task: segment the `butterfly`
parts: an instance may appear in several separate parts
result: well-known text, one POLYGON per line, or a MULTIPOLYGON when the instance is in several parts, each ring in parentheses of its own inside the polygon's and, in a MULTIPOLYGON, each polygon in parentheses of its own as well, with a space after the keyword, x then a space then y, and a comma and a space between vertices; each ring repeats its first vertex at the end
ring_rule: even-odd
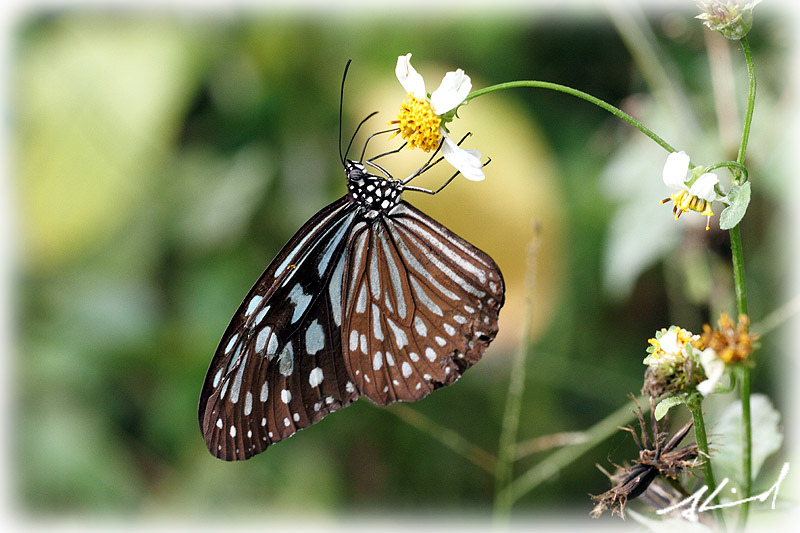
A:
POLYGON ((417 401, 436 389, 453 383, 480 358, 497 333, 499 311, 505 301, 503 276, 491 257, 400 198, 405 190, 439 193, 407 184, 434 164, 433 158, 406 180, 396 180, 374 161, 397 150, 365 160, 366 142, 360 161, 346 158, 360 124, 343 156, 341 152, 341 104, 340 100, 340 155, 349 192, 311 217, 278 253, 239 306, 219 343, 206 376, 199 402, 199 424, 207 447, 214 456, 227 461, 247 459, 364 396, 380 406, 397 401, 417 401), (369 173, 367 165, 384 175, 369 173))

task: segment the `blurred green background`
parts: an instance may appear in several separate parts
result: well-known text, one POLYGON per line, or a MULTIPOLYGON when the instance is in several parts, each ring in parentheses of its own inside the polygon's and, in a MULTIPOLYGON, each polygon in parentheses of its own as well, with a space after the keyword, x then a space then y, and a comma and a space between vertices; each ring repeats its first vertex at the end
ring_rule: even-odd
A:
MULTIPOLYGON (((366 130, 380 130, 405 96, 393 73, 396 57, 409 51, 432 92, 446 71, 463 67, 477 88, 516 79, 540 79, 574 86, 627 110, 701 164, 735 158, 746 91, 743 57, 736 45, 704 30, 691 9, 642 10, 634 4, 629 8, 416 14, 342 9, 320 13, 288 9, 167 11, 68 9, 27 11, 14 26, 10 75, 12 181, 19 230, 15 313, 12 491, 24 515, 124 516, 350 512, 491 512, 494 477, 386 409, 361 401, 245 463, 227 464, 208 455, 197 425, 197 401, 207 366, 232 313, 269 261, 307 218, 346 190, 337 150, 339 91, 344 62, 353 58, 344 98, 344 137, 373 109, 381 112, 366 130)), ((456 384, 410 407, 495 455, 513 355, 527 314, 524 305, 526 257, 534 219, 542 225, 532 316, 535 337, 528 358, 519 440, 586 429, 628 402, 626 394, 640 390, 647 339, 674 322, 697 332, 723 309, 734 314, 727 234, 693 213, 673 222, 660 175, 666 153, 631 128, 587 103, 554 92, 522 89, 477 99, 461 110, 452 135, 474 132, 467 144, 493 159, 481 184, 459 179, 436 198, 404 197, 495 257, 507 280, 508 301, 500 320, 501 333, 482 361, 456 384)), ((751 315, 754 324, 791 299, 786 281, 795 244, 789 240, 789 160, 795 148, 785 134, 797 112, 789 87, 790 28, 780 14, 759 7, 751 40, 760 82, 748 162, 755 195, 743 227, 751 315)), ((594 467, 633 458, 632 440, 620 431, 531 491, 514 509, 529 515, 569 512, 588 522, 589 496, 608 489, 608 480, 594 467)), ((767 393, 783 413, 787 348, 784 325, 766 334, 755 357, 754 391, 767 393)), ((412 151, 384 163, 401 178, 425 159, 412 151)), ((419 184, 434 188, 450 175, 444 164, 419 184)), ((548 459, 546 450, 517 462, 516 474, 548 459)), ((708 402, 712 430, 716 403, 708 402)), ((396 147, 396 138, 372 149, 396 147)))

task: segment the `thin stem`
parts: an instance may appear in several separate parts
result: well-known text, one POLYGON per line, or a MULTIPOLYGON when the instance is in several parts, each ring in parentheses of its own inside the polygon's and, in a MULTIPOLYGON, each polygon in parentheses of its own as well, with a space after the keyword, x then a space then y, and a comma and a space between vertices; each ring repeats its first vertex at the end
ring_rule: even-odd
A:
MULTIPOLYGON (((704 479, 705 484, 708 488, 707 494, 713 494, 716 490, 716 483, 714 478, 711 460, 708 447, 708 443, 704 420, 702 413, 702 406, 700 398, 694 398, 687 401, 687 405, 692 415, 694 424, 696 443, 703 459, 704 479)), ((717 508, 714 511, 719 527, 724 530, 724 521, 721 508, 717 508)), ((719 503, 718 494, 714 499, 715 504, 719 503)))
MULTIPOLYGON (((750 408, 750 368, 746 365, 741 366, 741 390, 743 434, 743 455, 742 475, 744 483, 742 496, 745 500, 751 496, 752 490, 752 428, 750 408)), ((743 252, 739 224, 730 230, 730 234, 735 291, 738 314, 748 314, 743 258, 743 252)), ((752 54, 748 40, 745 36, 740 41, 746 60, 749 84, 748 99, 742 138, 737 158, 737 164, 744 165, 745 158, 754 109, 756 92, 756 78, 752 54)), ((746 501, 740 508, 738 526, 740 530, 744 528, 749 514, 749 505, 746 501)))
POLYGON ((385 410, 401 419, 410 425, 428 434, 441 443, 465 458, 472 463, 490 474, 494 474, 496 461, 495 457, 478 446, 470 442, 453 430, 440 425, 424 415, 409 407, 401 404, 396 404, 385 410))
POLYGON ((602 100, 582 91, 563 85, 549 82, 530 80, 523 81, 515 81, 497 84, 474 91, 467 96, 464 103, 482 95, 492 92, 506 89, 527 87, 528 88, 540 88, 552 90, 568 94, 587 101, 609 112, 615 116, 625 121, 646 135, 669 152, 675 152, 677 150, 655 133, 633 117, 616 107, 602 100))
POLYGON ((525 378, 526 360, 530 345, 532 314, 536 276, 536 259, 539 247, 539 227, 537 222, 534 226, 534 235, 528 249, 528 261, 526 303, 522 334, 512 367, 504 414, 495 473, 495 491, 494 514, 496 520, 508 520, 513 502, 509 497, 508 491, 504 491, 511 481, 517 446, 516 445, 519 421, 522 405, 525 378))
MULTIPOLYGON (((509 493, 498 497, 507 498, 514 503, 532 490, 558 473, 589 450, 619 430, 619 427, 628 423, 635 417, 628 401, 622 407, 585 431, 586 439, 579 443, 561 448, 555 451, 542 461, 520 476, 500 492, 505 492, 509 493)), ((643 396, 636 400, 641 403, 648 400, 643 396)))
POLYGON ((726 161, 711 165, 705 168, 705 172, 710 172, 719 168, 732 168, 739 171, 741 174, 741 178, 738 183, 743 183, 749 180, 749 176, 748 172, 745 166, 737 162, 733 161, 726 161))
MULTIPOLYGON (((743 494, 744 498, 749 498, 752 491, 752 431, 750 401, 751 386, 750 377, 750 367, 745 364, 740 365, 740 387, 742 406, 743 442, 743 476, 744 481, 743 494)), ((742 532, 747 521, 749 508, 748 502, 745 502, 740 509, 737 527, 742 532)))
POLYGON ((747 64, 748 78, 749 84, 748 101, 742 137, 740 146, 737 158, 737 162, 744 165, 745 156, 751 127, 755 101, 756 89, 756 77, 751 50, 748 39, 745 37, 740 40, 747 64))

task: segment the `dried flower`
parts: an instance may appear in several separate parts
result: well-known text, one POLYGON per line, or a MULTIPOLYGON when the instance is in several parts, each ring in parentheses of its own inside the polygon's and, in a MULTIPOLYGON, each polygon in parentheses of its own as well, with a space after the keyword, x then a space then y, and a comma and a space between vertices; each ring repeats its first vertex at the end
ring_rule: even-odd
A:
POLYGON ((754 348, 754 344, 758 338, 758 334, 749 334, 749 317, 743 314, 738 316, 738 323, 735 328, 730 318, 726 313, 722 313, 718 322, 719 329, 713 329, 707 323, 703 327, 703 333, 693 342, 693 346, 699 350, 712 349, 716 353, 718 358, 725 363, 745 362, 754 348))
POLYGON ((689 432, 693 424, 691 420, 668 441, 668 432, 663 431, 666 424, 666 418, 661 425, 655 418, 651 399, 651 416, 652 438, 647 432, 641 410, 637 402, 636 413, 640 427, 640 437, 632 427, 620 428, 630 432, 639 450, 639 457, 633 461, 633 467, 617 467, 617 473, 609 478, 617 483, 613 488, 600 495, 592 495, 592 499, 598 502, 590 513, 592 517, 597 518, 608 510, 624 519, 627 502, 643 494, 659 476, 673 480, 677 480, 680 474, 696 466, 699 453, 695 443, 676 450, 677 446, 689 432))

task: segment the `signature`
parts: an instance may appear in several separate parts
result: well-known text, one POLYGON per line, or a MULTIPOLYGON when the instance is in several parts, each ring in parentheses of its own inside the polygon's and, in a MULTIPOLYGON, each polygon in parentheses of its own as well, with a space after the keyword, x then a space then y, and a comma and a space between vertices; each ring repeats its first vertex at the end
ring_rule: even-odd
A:
MULTIPOLYGON (((739 500, 713 505, 711 503, 728 483, 728 478, 725 478, 720 484, 706 499, 701 502, 701 499, 708 489, 707 485, 702 488, 685 499, 676 504, 666 508, 658 510, 657 514, 662 515, 686 507, 681 512, 681 516, 686 519, 693 522, 697 521, 699 513, 711 510, 733 507, 738 505, 757 500, 764 502, 772 495, 772 509, 775 510, 775 503, 781 483, 789 472, 789 463, 785 462, 782 467, 777 481, 766 491, 760 494, 739 500)), ((736 489, 731 489, 734 493, 736 489)))

